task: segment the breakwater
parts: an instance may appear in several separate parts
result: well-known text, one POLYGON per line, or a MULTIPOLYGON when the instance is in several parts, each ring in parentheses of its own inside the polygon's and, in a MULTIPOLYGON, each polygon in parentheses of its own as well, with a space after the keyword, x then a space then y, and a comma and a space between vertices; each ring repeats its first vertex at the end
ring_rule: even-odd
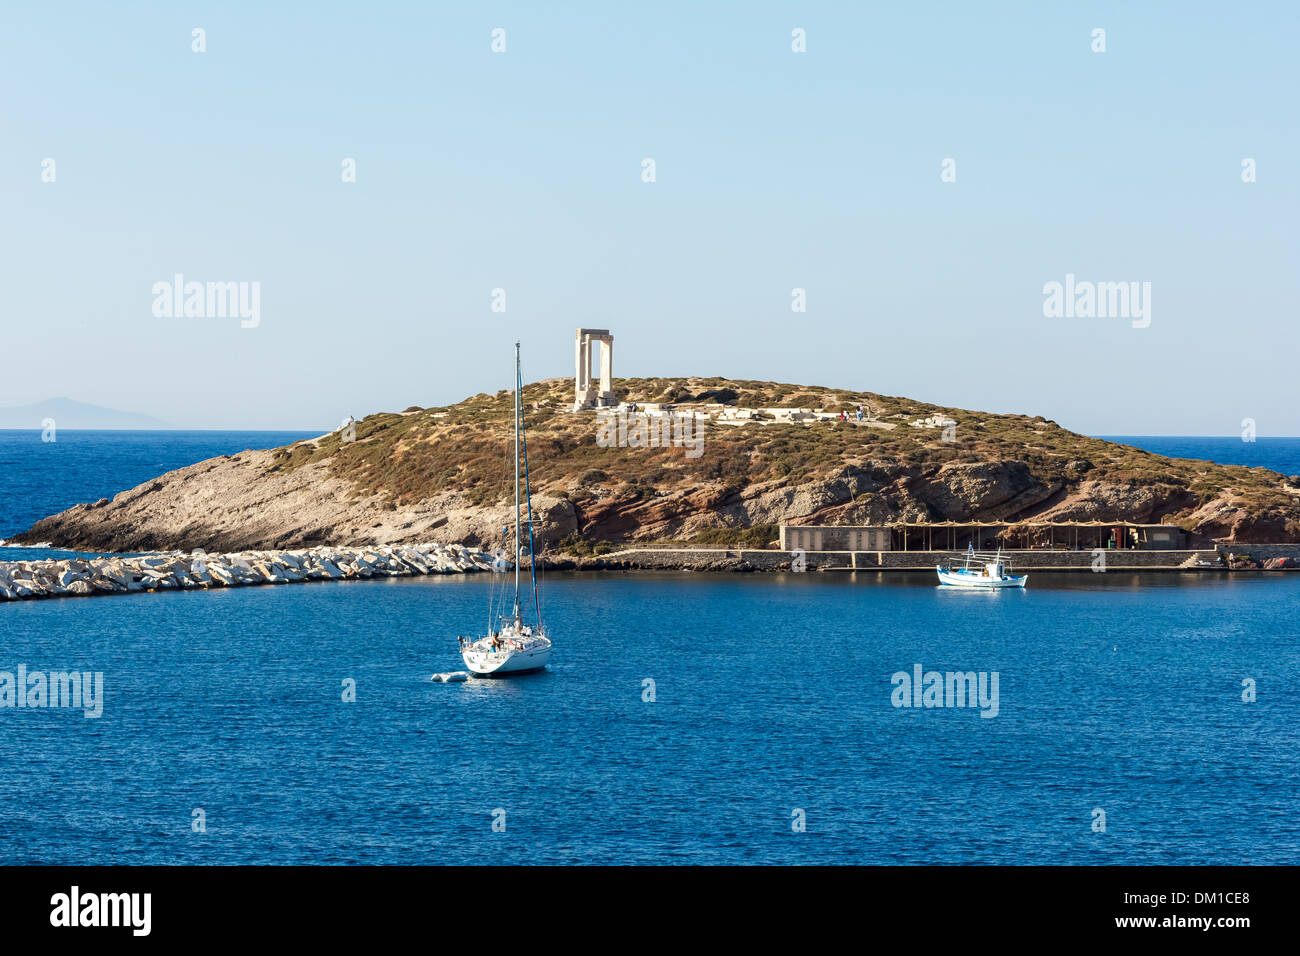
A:
MULTIPOLYGON (((598 555, 573 559, 542 557, 544 565, 559 570, 690 570, 713 571, 791 571, 797 568, 808 571, 933 571, 937 564, 961 563, 961 553, 937 551, 809 551, 801 552, 759 549, 631 547, 598 555)), ((1160 571, 1172 570, 1220 571, 1229 569, 1217 550, 1106 550, 1102 564, 1094 551, 1006 550, 1002 552, 1016 570, 1090 572, 1099 570, 1160 571)), ((1252 546, 1243 546, 1233 549, 1245 552, 1252 546)))
POLYGON ((275 550, 214 554, 196 551, 0 562, 0 600, 85 596, 149 591, 296 583, 309 581, 477 572, 493 570, 493 556, 458 544, 422 544, 363 548, 321 547, 303 550, 275 550))
MULTIPOLYGON (((205 588, 505 570, 513 565, 484 552, 457 544, 414 544, 357 548, 320 547, 303 550, 263 550, 221 554, 174 552, 0 562, 0 601, 178 589, 205 588)), ((792 571, 796 562, 802 571, 932 571, 935 565, 961 559, 948 552, 797 552, 755 549, 634 547, 590 557, 542 556, 538 565, 554 570, 792 571)), ((1289 570, 1300 564, 1300 545, 1245 546, 1235 546, 1228 555, 1221 550, 1107 551, 1101 568, 1094 553, 1082 551, 1004 551, 1019 571, 1219 571, 1240 569, 1289 570)))

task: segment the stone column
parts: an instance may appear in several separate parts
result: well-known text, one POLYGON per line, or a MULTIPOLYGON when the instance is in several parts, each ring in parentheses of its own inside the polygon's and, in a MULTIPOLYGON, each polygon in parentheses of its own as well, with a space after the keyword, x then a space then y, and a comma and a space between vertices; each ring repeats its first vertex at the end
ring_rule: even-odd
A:
POLYGON ((612 372, 612 336, 602 336, 600 340, 601 351, 600 372, 600 392, 609 394, 612 390, 611 386, 612 372))
POLYGON ((591 338, 588 330, 578 328, 576 332, 575 341, 575 394, 574 411, 587 407, 591 401, 591 338))
POLYGON ((587 363, 584 362, 586 347, 582 330, 578 328, 575 340, 575 398, 580 401, 586 386, 587 363))

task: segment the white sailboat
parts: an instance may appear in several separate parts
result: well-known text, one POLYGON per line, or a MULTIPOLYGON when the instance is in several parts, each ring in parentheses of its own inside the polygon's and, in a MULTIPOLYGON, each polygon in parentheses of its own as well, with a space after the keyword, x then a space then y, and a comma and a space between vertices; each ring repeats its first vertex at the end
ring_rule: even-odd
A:
POLYGON ((516 346, 514 519, 514 587, 513 610, 509 616, 501 615, 495 628, 490 626, 488 636, 475 640, 460 639, 462 658, 469 671, 478 676, 501 676, 540 670, 548 663, 552 645, 542 625, 537 585, 532 529, 532 515, 527 469, 527 449, 522 417, 522 382, 518 341, 516 346), (523 503, 527 508, 529 532, 530 580, 536 624, 525 623, 521 601, 521 569, 522 543, 520 513, 520 480, 521 450, 523 466, 523 503))
POLYGON ((939 565, 936 569, 941 585, 982 589, 995 588, 1025 588, 1027 575, 1012 575, 1010 561, 1002 556, 1000 547, 994 555, 976 553, 972 547, 966 552, 963 566, 939 565))

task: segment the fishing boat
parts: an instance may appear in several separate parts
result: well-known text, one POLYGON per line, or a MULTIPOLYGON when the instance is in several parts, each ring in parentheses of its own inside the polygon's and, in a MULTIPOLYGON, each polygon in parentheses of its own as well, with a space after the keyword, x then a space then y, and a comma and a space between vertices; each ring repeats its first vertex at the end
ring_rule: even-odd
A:
POLYGON ((1002 556, 1000 547, 995 555, 978 553, 971 547, 964 555, 962 565, 958 567, 951 565, 938 565, 936 569, 941 585, 979 589, 1002 588, 1025 588, 1028 574, 1016 576, 1012 573, 1010 562, 1002 556))
POLYGON ((493 627, 494 601, 489 597, 489 635, 475 640, 459 637, 463 661, 470 672, 478 676, 505 676, 541 670, 548 664, 552 645, 542 623, 537 583, 531 503, 528 479, 526 438, 522 413, 522 382, 519 345, 515 342, 514 449, 514 581, 512 611, 497 616, 493 627), (528 550, 532 604, 535 612, 534 623, 527 623, 523 615, 521 569, 522 561, 521 504, 526 508, 528 529, 528 550), (521 463, 523 495, 521 503, 521 463))

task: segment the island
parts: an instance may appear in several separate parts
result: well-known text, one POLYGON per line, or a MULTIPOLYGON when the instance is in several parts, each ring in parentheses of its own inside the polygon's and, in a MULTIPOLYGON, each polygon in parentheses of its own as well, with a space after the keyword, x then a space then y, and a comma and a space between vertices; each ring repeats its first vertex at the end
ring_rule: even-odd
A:
MULTIPOLYGON (((589 381, 553 377, 523 388, 535 538, 542 562, 558 568, 788 568, 799 555, 813 568, 933 568, 933 551, 997 546, 1040 556, 1019 567, 1090 568, 1096 550, 1108 551, 1111 567, 1291 566, 1300 549, 1300 478, 1262 469, 1170 458, 1071 432, 1040 416, 995 414, 846 389, 703 377, 612 379, 606 370, 598 389, 589 381)), ((169 472, 109 499, 80 504, 38 522, 15 543, 96 552, 236 552, 392 546, 437 540, 488 553, 504 545, 513 505, 511 450, 513 392, 504 390, 444 406, 372 414, 326 435, 270 450, 239 452, 169 472)))

